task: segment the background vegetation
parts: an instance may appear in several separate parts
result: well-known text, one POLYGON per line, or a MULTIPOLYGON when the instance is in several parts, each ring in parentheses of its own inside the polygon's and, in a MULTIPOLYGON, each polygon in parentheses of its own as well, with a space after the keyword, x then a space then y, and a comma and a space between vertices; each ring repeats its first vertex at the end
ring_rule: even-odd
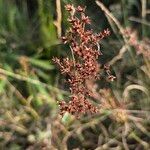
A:
MULTIPOLYGON (((0 149, 17 150, 21 150, 25 149, 29 150, 42 149, 51 150, 56 149, 60 150, 71 149, 107 150, 111 149, 120 150, 124 149, 127 150, 137 150, 150 149, 150 60, 150 0, 113 0, 115 1, 104 0, 99 1, 89 0, 0 0, 0 108, 0 149), (70 54, 68 47, 62 45, 59 39, 65 32, 68 27, 67 18, 67 14, 64 10, 64 5, 68 3, 86 6, 86 13, 92 18, 92 27, 97 33, 108 27, 112 31, 111 36, 101 42, 101 50, 103 53, 99 60, 101 64, 109 63, 117 80, 111 83, 102 78, 97 84, 98 88, 97 92, 102 94, 105 101, 100 114, 86 116, 82 117, 78 120, 68 114, 61 118, 57 104, 57 101, 65 99, 70 95, 64 82, 64 78, 53 64, 51 59, 55 56, 62 57, 70 54), (126 34, 125 29, 128 29, 129 35, 126 34), (125 104, 123 108, 117 104, 125 104)), ((101 103, 101 98, 98 102, 101 103)))

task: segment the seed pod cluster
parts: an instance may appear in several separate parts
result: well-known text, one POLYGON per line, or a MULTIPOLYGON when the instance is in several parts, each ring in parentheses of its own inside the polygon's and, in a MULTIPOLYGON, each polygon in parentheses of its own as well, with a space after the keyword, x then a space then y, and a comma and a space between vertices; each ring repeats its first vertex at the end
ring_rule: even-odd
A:
POLYGON ((92 104, 89 100, 89 98, 92 94, 88 89, 86 85, 86 81, 90 80, 94 82, 99 78, 100 67, 98 61, 97 61, 99 56, 103 54, 101 52, 99 49, 99 42, 105 37, 109 35, 110 35, 110 31, 107 29, 102 32, 95 34, 92 29, 86 29, 86 27, 90 25, 91 21, 89 17, 85 15, 85 8, 79 6, 76 8, 72 5, 69 4, 65 6, 66 10, 69 12, 70 16, 68 19, 69 24, 70 22, 70 27, 66 33, 66 35, 62 38, 62 42, 65 44, 69 44, 70 46, 71 51, 73 55, 73 59, 65 58, 61 60, 58 58, 54 58, 53 60, 59 67, 62 74, 66 74, 69 77, 67 81, 69 84, 71 93, 71 97, 69 102, 67 103, 64 101, 59 102, 61 114, 63 115, 66 111, 76 116, 79 116, 80 114, 91 113, 96 113, 98 110, 98 108, 92 104))

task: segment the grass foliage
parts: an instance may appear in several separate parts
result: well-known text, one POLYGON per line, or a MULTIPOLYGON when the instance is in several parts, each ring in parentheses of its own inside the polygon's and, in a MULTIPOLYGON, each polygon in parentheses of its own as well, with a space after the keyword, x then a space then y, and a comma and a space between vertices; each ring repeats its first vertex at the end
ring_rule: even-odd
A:
POLYGON ((0 149, 21 150, 25 149, 30 150, 52 149, 69 150, 73 149, 106 150, 123 150, 135 150, 150 149, 150 56, 150 0, 120 0, 110 1, 106 0, 100 1, 91 1, 85 0, 81 1, 71 0, 54 1, 50 0, 0 0, 0 107, 0 149), (104 55, 99 60, 101 64, 109 63, 117 79, 112 83, 102 80, 97 83, 98 87, 98 93, 102 94, 105 101, 98 99, 98 103, 103 104, 100 113, 92 116, 87 116, 77 119, 67 113, 61 118, 58 107, 57 102, 70 96, 64 83, 64 79, 54 65, 51 60, 53 56, 61 56, 71 55, 66 46, 61 45, 59 38, 61 33, 63 35, 68 25, 66 21, 67 14, 64 10, 64 5, 69 2, 87 6, 87 14, 92 18, 92 26, 96 32, 108 27, 111 29, 112 33, 108 39, 101 42, 101 49, 104 55), (144 45, 143 51, 139 53, 134 44, 129 41, 124 32, 125 29, 132 29, 130 35, 136 37, 137 44, 144 45), (118 103, 125 104, 124 110, 118 106, 118 103), (62 14, 59 10, 59 1, 61 5, 62 14))

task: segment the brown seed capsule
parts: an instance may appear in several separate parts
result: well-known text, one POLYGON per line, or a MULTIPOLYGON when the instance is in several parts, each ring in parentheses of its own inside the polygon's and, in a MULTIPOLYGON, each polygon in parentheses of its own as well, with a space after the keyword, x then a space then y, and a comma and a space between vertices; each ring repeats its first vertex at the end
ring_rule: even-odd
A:
POLYGON ((76 11, 80 12, 84 12, 85 10, 86 9, 80 6, 79 5, 76 9, 76 11))
POLYGON ((65 7, 67 11, 71 12, 72 10, 73 12, 74 6, 70 4, 69 4, 68 3, 65 7))

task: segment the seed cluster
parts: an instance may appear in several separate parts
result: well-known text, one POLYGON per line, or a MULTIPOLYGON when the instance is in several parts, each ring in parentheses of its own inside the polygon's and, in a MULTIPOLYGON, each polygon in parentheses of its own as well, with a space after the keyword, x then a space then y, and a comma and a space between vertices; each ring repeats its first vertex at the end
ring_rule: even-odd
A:
POLYGON ((135 48, 137 55, 142 54, 144 57, 149 58, 150 58, 150 49, 149 51, 150 44, 149 39, 146 39, 146 38, 140 41, 138 40, 138 36, 137 31, 132 30, 134 29, 128 28, 124 30, 125 35, 129 38, 129 44, 135 48))
POLYGON ((100 67, 97 61, 98 57, 103 54, 100 52, 99 47, 99 41, 110 34, 110 31, 107 29, 100 33, 96 34, 90 29, 86 29, 86 27, 90 25, 91 21, 89 17, 85 15, 85 8, 79 6, 76 8, 72 5, 69 4, 65 7, 71 16, 67 19, 71 26, 67 32, 66 31, 66 36, 62 37, 62 40, 65 45, 66 43, 70 45, 70 49, 72 53, 73 59, 65 58, 61 60, 57 58, 52 59, 60 68, 62 74, 65 74, 70 78, 66 81, 69 83, 70 87, 71 95, 72 95, 70 100, 68 104, 64 101, 59 102, 61 114, 63 115, 66 111, 76 116, 90 112, 91 113, 96 113, 99 109, 91 103, 88 99, 92 94, 88 89, 86 86, 86 81, 90 80, 94 82, 98 79, 99 79, 99 75, 100 67))

